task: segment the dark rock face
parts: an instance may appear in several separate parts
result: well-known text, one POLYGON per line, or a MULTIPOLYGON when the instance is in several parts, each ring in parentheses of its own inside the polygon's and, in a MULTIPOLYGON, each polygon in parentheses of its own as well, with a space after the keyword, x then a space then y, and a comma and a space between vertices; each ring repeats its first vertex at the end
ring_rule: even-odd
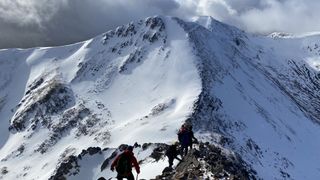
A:
POLYGON ((8 168, 5 166, 4 167, 0 167, 0 179, 5 179, 5 177, 9 172, 8 168))
POLYGON ((152 29, 158 28, 159 31, 163 31, 165 29, 165 25, 163 21, 160 17, 149 17, 148 19, 147 17, 146 23, 145 21, 146 26, 150 27, 152 29))
POLYGON ((30 126, 32 130, 36 129, 39 125, 48 126, 48 116, 53 115, 59 114, 64 110, 74 105, 74 98, 72 90, 66 85, 54 79, 46 83, 43 87, 39 87, 44 81, 40 79, 30 86, 27 94, 18 106, 19 107, 14 116, 11 124, 9 128, 11 132, 17 131, 21 131, 30 126))
MULTIPOLYGON (((163 18, 157 17, 151 17, 147 19, 145 23, 148 28, 149 26, 150 30, 151 31, 146 32, 143 36, 143 40, 147 40, 151 43, 152 43, 158 40, 163 36, 161 32, 165 30, 165 25, 162 19, 163 18)), ((163 40, 164 44, 166 42, 166 38, 164 38, 163 40)))
POLYGON ((1 175, 4 175, 8 173, 9 172, 7 168, 8 167, 2 167, 1 170, 1 175))
POLYGON ((130 74, 132 72, 132 68, 136 67, 134 66, 140 64, 142 60, 143 54, 143 50, 141 50, 137 49, 137 50, 129 54, 129 55, 125 60, 123 63, 119 68, 119 73, 130 74))
POLYGON ((79 168, 80 168, 78 161, 82 159, 85 156, 91 156, 98 153, 102 153, 100 152, 102 151, 100 147, 89 147, 88 149, 84 150, 77 156, 73 155, 64 157, 61 157, 61 161, 62 161, 57 168, 54 173, 49 179, 50 180, 64 180, 68 179, 66 177, 71 175, 75 175, 80 172, 79 168))
POLYGON ((81 81, 86 79, 95 80, 95 88, 92 89, 93 92, 99 92, 108 88, 112 84, 115 77, 120 74, 125 75, 131 74, 133 70, 144 62, 146 54, 149 53, 150 46, 156 44, 164 50, 166 45, 167 37, 165 29, 165 24, 162 18, 158 17, 152 17, 136 22, 132 22, 126 25, 118 27, 116 30, 109 31, 105 33, 100 41, 94 40, 89 46, 96 46, 101 43, 106 47, 95 54, 90 55, 84 60, 78 64, 78 69, 76 77, 71 81, 74 82, 81 81), (123 58, 119 58, 120 54, 123 58))
POLYGON ((79 166, 77 162, 77 157, 73 156, 69 156, 64 162, 60 163, 60 164, 54 175, 49 178, 49 180, 66 180, 65 174, 69 174, 70 170, 74 168, 79 168, 79 166))
POLYGON ((119 152, 118 151, 114 151, 111 155, 111 156, 104 160, 104 161, 101 166, 100 170, 102 171, 106 168, 111 164, 111 160, 115 158, 118 154, 119 152))
POLYGON ((213 173, 215 178, 246 179, 255 179, 255 171, 251 170, 247 164, 238 156, 226 155, 218 148, 212 145, 206 144, 201 143, 199 146, 199 155, 200 159, 204 160, 207 164, 208 169, 210 169, 212 173, 213 173))
POLYGON ((292 74, 283 74, 279 71, 277 77, 273 77, 273 79, 278 81, 280 86, 300 108, 305 114, 316 122, 320 123, 320 74, 312 70, 304 64, 299 64, 292 60, 289 60, 288 63, 292 69, 292 74))
POLYGON ((26 145, 22 144, 21 145, 17 147, 17 149, 13 151, 8 155, 4 158, 0 160, 0 162, 3 162, 8 160, 8 159, 17 157, 23 154, 25 150, 25 146, 26 145))
POLYGON ((87 153, 84 152, 86 151, 82 151, 81 155, 83 156, 84 155, 88 153, 89 155, 93 155, 99 152, 101 152, 101 148, 99 147, 90 147, 87 149, 87 153))
MULTIPOLYGON (((31 138, 38 128, 45 128, 50 131, 47 138, 43 142, 39 142, 38 146, 34 151, 36 152, 45 153, 48 149, 56 144, 62 137, 73 129, 76 129, 75 134, 76 137, 85 136, 93 136, 93 139, 99 142, 104 141, 108 141, 110 137, 110 133, 107 131, 101 131, 97 134, 97 127, 98 129, 108 123, 110 119, 106 119, 102 120, 98 115, 93 112, 82 103, 75 104, 75 98, 73 92, 70 87, 54 78, 50 80, 45 80, 45 77, 41 77, 28 86, 28 91, 20 103, 9 128, 12 133, 26 130, 31 133, 25 138, 31 138)), ((25 150, 20 148, 15 154, 21 154, 25 150)), ((109 111, 104 106, 102 110, 109 111)))
POLYGON ((156 116, 160 114, 165 110, 174 104, 175 104, 176 100, 177 99, 172 99, 166 102, 161 103, 157 105, 152 108, 150 114, 147 116, 156 116))
MULTIPOLYGON (((262 66, 257 63, 252 59, 249 59, 250 64, 259 71, 263 74, 275 85, 294 102, 301 111, 308 117, 318 123, 320 123, 320 93, 320 77, 319 73, 313 70, 304 63, 299 61, 290 59, 286 60, 289 68, 285 68, 286 70, 280 69, 284 67, 277 68, 270 66, 262 66)), ((260 51, 256 58, 260 60, 260 56, 264 56, 263 51, 260 51)))
POLYGON ((203 179, 256 179, 254 171, 249 168, 247 164, 238 157, 231 155, 227 155, 222 152, 220 148, 214 146, 207 143, 199 143, 199 149, 192 149, 182 160, 175 169, 173 169, 166 167, 163 171, 162 175, 157 176, 155 179, 203 179), (209 173, 212 176, 208 176, 209 173))
POLYGON ((72 129, 76 129, 76 137, 85 136, 95 136, 94 140, 100 141, 101 138, 104 141, 108 141, 110 137, 110 133, 108 131, 101 133, 95 134, 97 127, 95 127, 101 123, 105 123, 99 118, 83 105, 80 105, 67 110, 63 113, 61 118, 60 118, 58 123, 53 124, 48 127, 51 132, 46 140, 40 144, 36 151, 41 153, 45 153, 49 148, 56 144, 61 137, 66 133, 70 132, 72 129))

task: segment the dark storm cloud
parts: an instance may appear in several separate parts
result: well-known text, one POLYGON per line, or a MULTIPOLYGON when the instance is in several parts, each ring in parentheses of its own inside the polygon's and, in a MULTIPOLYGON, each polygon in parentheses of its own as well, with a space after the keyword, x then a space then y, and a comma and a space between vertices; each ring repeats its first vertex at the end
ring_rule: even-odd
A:
POLYGON ((318 23, 320 1, 314 0, 302 1, 304 0, 0 0, 0 48, 17 47, 49 46, 67 44, 87 39, 116 27, 134 20, 140 19, 158 14, 176 16, 185 18, 189 18, 200 15, 208 15, 227 23, 232 24, 251 32, 266 33, 274 31, 302 32, 320 30, 320 23, 318 23))
POLYGON ((169 0, 137 0, 133 1, 123 0, 112 1, 102 0, 81 0, 83 1, 75 0, 69 0, 68 5, 61 8, 51 17, 50 21, 47 21, 42 24, 46 29, 46 37, 50 37, 53 42, 57 44, 61 44, 67 43, 70 41, 75 41, 84 40, 95 35, 117 27, 118 26, 129 22, 135 20, 158 14, 171 14, 169 13, 179 6, 175 1, 169 0))
POLYGON ((180 6, 178 3, 172 0, 30 0, 26 1, 18 0, 0 0, 0 48, 15 47, 51 46, 56 45, 66 44, 83 40, 90 38, 98 34, 135 20, 158 14, 169 14, 180 6))

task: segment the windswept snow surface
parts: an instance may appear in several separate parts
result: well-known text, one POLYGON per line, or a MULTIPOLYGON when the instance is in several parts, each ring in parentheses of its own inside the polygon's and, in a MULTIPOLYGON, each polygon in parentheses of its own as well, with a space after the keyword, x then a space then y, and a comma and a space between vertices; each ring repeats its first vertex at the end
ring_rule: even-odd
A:
POLYGON ((0 119, 1 123, 0 130, 0 149, 4 145, 9 137, 9 133, 8 129, 10 117, 13 115, 13 111, 15 111, 10 108, 14 108, 19 102, 23 96, 23 95, 30 70, 27 66, 25 59, 30 54, 28 50, 23 52, 19 52, 21 50, 12 49, 8 50, 0 50, 1 55, 0 62, 0 79, 1 77, 0 86, 0 119))
MULTIPOLYGON (((317 139, 320 135, 320 82, 320 58, 319 35, 315 33, 302 36, 275 34, 266 37, 250 35, 236 28, 219 22, 209 17, 200 17, 191 22, 169 17, 154 17, 124 25, 90 40, 71 45, 51 48, 11 49, 0 51, 0 171, 0 179, 49 179, 56 171, 59 165, 72 155, 76 156, 89 147, 116 148, 121 144, 146 143, 170 143, 176 139, 176 131, 185 120, 191 116, 198 138, 220 145, 239 155, 256 171, 259 178, 266 179, 319 179, 320 143, 317 139)), ((108 168, 100 173, 101 163, 113 153, 110 149, 101 154, 97 154, 83 158, 80 163, 80 172, 74 175, 70 175, 70 179, 95 179, 100 176, 113 177, 108 168)), ((151 178, 159 175, 166 164, 165 158, 155 162, 147 156, 152 152, 152 148, 146 151, 134 150, 139 160, 143 160, 141 178, 151 178)))
MULTIPOLYGON (((195 122, 203 120, 210 123, 211 127, 207 128, 202 126, 202 130, 206 129, 210 131, 219 132, 227 139, 226 146, 237 152, 252 165, 262 179, 320 179, 320 172, 318 166, 320 159, 319 152, 320 144, 317 139, 320 135, 319 122, 319 93, 320 87, 319 66, 319 55, 318 44, 320 36, 293 37, 284 39, 252 36, 231 27, 227 28, 211 18, 202 17, 198 21, 202 24, 212 33, 209 33, 202 29, 190 34, 198 51, 211 53, 213 59, 209 59, 205 62, 210 68, 204 68, 204 71, 216 70, 212 76, 216 80, 212 82, 205 76, 204 85, 210 97, 215 99, 217 103, 212 104, 217 107, 210 113, 203 115, 200 119, 195 119, 195 122), (223 34, 220 29, 226 29, 223 34)), ((207 59, 203 55, 202 60, 207 59)))

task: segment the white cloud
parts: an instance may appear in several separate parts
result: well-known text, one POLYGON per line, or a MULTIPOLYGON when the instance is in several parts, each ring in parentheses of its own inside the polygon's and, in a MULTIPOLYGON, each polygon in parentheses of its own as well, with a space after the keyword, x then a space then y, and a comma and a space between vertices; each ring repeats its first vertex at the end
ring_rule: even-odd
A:
MULTIPOLYGON (((232 0, 195 0, 192 2, 198 2, 193 4, 195 10, 197 14, 213 16, 219 20, 227 23, 235 25, 247 31, 259 33, 269 33, 275 31, 283 31, 296 33, 314 31, 320 31, 320 25, 318 19, 320 15, 320 1, 316 0, 309 0, 307 1, 301 0, 232 0)), ((190 0, 185 3, 181 3, 184 0, 180 0, 181 4, 189 8, 192 3, 190 0)))
POLYGON ((274 31, 299 32, 314 31, 320 31, 320 25, 318 19, 320 12, 320 1, 316 0, 310 0, 306 1, 302 0, 0 0, 0 48, 9 47, 21 47, 44 46, 60 45, 87 39, 120 25, 135 20, 158 14, 176 16, 183 18, 190 18, 194 16, 203 15, 211 16, 219 20, 239 27, 250 32, 267 33, 274 31))

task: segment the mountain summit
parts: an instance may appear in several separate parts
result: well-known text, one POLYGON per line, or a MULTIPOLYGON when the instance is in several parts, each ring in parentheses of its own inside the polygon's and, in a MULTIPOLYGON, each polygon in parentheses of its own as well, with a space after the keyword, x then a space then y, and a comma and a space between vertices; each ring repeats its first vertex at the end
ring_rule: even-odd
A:
MULTIPOLYGON (((164 143, 170 143, 177 139, 176 133, 182 123, 187 121, 192 123, 198 139, 220 148, 225 155, 238 157, 243 160, 243 165, 255 172, 252 178, 271 179, 316 179, 320 177, 320 172, 318 167, 320 142, 315 139, 320 136, 320 58, 319 35, 299 36, 256 36, 217 21, 210 17, 200 17, 190 23, 177 18, 156 16, 121 26, 87 41, 61 47, 44 47, 28 49, 8 49, 0 51, 0 179, 58 179, 64 176, 68 179, 96 179, 102 176, 109 178, 114 176, 109 169, 108 161, 114 158, 116 150, 121 144, 145 144, 134 151, 141 164, 141 173, 138 178, 151 179, 161 174, 167 163, 164 157, 156 160, 150 157, 164 143)), ((208 171, 207 177, 211 177, 208 171)))

